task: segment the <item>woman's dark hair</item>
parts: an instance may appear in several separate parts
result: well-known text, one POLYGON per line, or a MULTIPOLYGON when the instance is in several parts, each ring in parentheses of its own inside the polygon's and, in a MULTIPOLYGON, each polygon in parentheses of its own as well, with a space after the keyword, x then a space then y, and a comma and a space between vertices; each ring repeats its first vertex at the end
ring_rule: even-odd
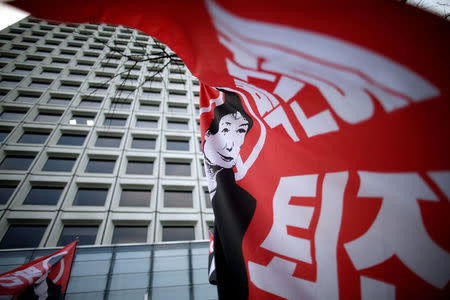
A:
POLYGON ((251 128, 253 124, 253 120, 245 111, 242 105, 241 101, 239 97, 236 93, 223 90, 219 90, 224 93, 225 100, 223 104, 215 107, 214 112, 214 117, 208 129, 211 134, 216 134, 219 129, 219 123, 222 117, 229 114, 236 114, 238 111, 246 121, 248 121, 248 132, 251 128))

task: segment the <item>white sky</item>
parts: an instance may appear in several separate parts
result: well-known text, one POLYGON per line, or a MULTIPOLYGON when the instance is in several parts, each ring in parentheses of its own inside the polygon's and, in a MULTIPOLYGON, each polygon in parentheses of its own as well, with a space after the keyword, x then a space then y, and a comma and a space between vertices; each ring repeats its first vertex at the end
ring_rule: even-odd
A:
MULTIPOLYGON (((407 3, 411 5, 416 6, 442 16, 448 15, 450 12, 450 0, 407 0, 407 3)), ((3 3, 1 3, 5 0, 0 0, 0 30, 1 30, 10 25, 13 24, 28 15, 28 14, 20 10, 3 3)), ((29 0, 32 1, 39 1, 37 0, 29 0)), ((68 1, 66 0, 60 0, 63 1, 68 1)), ((450 21, 450 18, 447 19, 450 21)))

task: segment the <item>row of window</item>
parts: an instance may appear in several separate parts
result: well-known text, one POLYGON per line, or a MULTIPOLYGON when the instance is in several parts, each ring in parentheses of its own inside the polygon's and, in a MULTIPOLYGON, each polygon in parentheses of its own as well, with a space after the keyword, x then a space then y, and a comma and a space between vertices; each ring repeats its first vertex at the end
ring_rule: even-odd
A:
MULTIPOLYGON (((57 205, 65 186, 32 186, 24 200, 22 205, 57 205)), ((78 188, 71 206, 104 206, 106 201, 109 190, 108 188, 77 187, 78 188)), ((135 188, 122 187, 119 203, 119 207, 149 207, 151 198, 151 187, 135 188)), ((175 189, 171 188, 164 188, 163 204, 165 208, 194 208, 192 190, 175 189)), ((0 205, 5 205, 16 189, 17 184, 7 183, 1 183, 0 188, 0 205)), ((207 189, 203 189, 206 208, 211 208, 211 201, 207 189)))
MULTIPOLYGON (((25 91, 23 90, 18 92, 18 94, 13 101, 30 104, 36 103, 43 94, 36 91, 25 91)), ((115 97, 111 97, 109 108, 111 110, 130 110, 133 106, 133 99, 123 99, 115 97)), ((74 95, 66 94, 53 94, 51 92, 46 103, 50 105, 60 105, 67 106, 72 100, 74 95)), ((100 108, 104 99, 103 97, 90 96, 81 97, 78 107, 100 108)), ((178 114, 182 113, 185 114, 189 113, 188 107, 188 103, 172 102, 166 102, 166 112, 178 114)), ((160 111, 160 105, 161 101, 155 100, 152 101, 140 100, 138 109, 144 111, 160 111)), ((6 90, 0 90, 0 97, 5 95, 10 91, 6 90)), ((196 116, 199 116, 199 106, 195 105, 194 107, 196 116)))
MULTIPOLYGON (((116 84, 116 93, 127 92, 131 94, 135 92, 138 87, 137 84, 137 79, 123 79, 119 78, 116 84)), ((68 79, 60 79, 59 81, 57 89, 64 91, 75 91, 81 88, 83 81, 76 81, 68 79)), ((109 87, 109 82, 93 82, 88 84, 88 88, 82 89, 85 93, 89 92, 93 94, 98 93, 106 93, 109 87)), ((49 78, 31 78, 30 82, 26 85, 29 87, 43 89, 48 89, 53 84, 53 80, 49 78)), ((15 75, 3 75, 0 81, 0 85, 3 87, 13 87, 17 85, 22 81, 24 77, 15 75)), ((185 99, 187 96, 187 91, 182 89, 172 90, 168 90, 168 95, 169 99, 185 99)), ((148 88, 144 86, 142 89, 142 96, 149 96, 161 98, 161 88, 148 88)), ((159 81, 145 81, 152 85, 159 84, 159 81)), ((54 73, 55 69, 46 69, 45 73, 54 73)), ((169 83, 169 87, 175 84, 169 83)), ((173 87, 178 88, 177 84, 173 87)))
MULTIPOLYGON (((48 225, 19 225, 11 224, 0 243, 0 249, 25 248, 33 248, 38 247, 48 225)), ((78 245, 90 245, 95 244, 99 227, 97 226, 77 226, 65 225, 58 240, 57 246, 64 246, 72 242, 76 239, 79 240, 78 245)), ((112 237, 112 244, 141 243, 147 242, 147 238, 148 226, 115 226, 112 237)), ((195 235, 194 226, 163 226, 162 231, 162 241, 182 241, 195 240, 195 235)))
MULTIPOLYGON (((35 132, 26 130, 16 142, 20 144, 33 144, 37 145, 45 143, 49 135, 49 132, 41 132, 43 131, 35 132)), ((119 148, 122 142, 122 136, 116 135, 105 135, 99 134, 93 146, 98 147, 119 148)), ((190 151, 190 143, 189 138, 171 138, 167 137, 165 145, 165 150, 172 151, 190 151)), ((79 146, 83 145, 87 135, 62 134, 56 143, 57 145, 74 146, 79 146)), ((138 149, 155 150, 156 146, 156 138, 150 137, 146 138, 140 137, 133 137, 131 144, 131 149, 138 149)), ((9 134, 9 130, 0 129, 0 143, 9 134)))
MULTIPOLYGON (((41 171, 48 172, 71 172, 77 159, 77 154, 63 154, 59 153, 54 156, 50 155, 41 169, 41 171)), ((22 155, 6 154, 0 164, 0 170, 17 171, 27 171, 30 167, 36 155, 22 155)), ((86 167, 84 169, 84 173, 111 174, 115 171, 116 158, 103 158, 102 155, 97 155, 98 158, 94 157, 90 157, 87 161, 86 167)), ((125 174, 134 175, 153 175, 154 158, 149 157, 135 158, 128 158, 125 174)), ((164 162, 164 171, 166 176, 191 176, 191 161, 177 162, 167 158, 164 162)), ((203 168, 203 176, 205 176, 203 168)))
MULTIPOLYGON (((66 120, 66 124, 71 125, 93 126, 95 121, 96 113, 92 112, 86 112, 72 112, 72 115, 66 120)), ((27 112, 26 108, 8 107, 4 107, 2 112, 0 114, 0 121, 21 121, 27 112)), ((32 122, 54 123, 58 123, 63 113, 62 111, 52 110, 38 111, 36 116, 32 120, 32 122)), ((126 127, 128 118, 126 114, 105 113, 103 120, 102 126, 126 127)), ((157 129, 159 125, 159 118, 156 116, 137 116, 133 127, 140 128, 157 129)), ((170 117, 166 117, 166 129, 171 130, 178 130, 185 131, 190 129, 188 120, 170 117)), ((199 121, 197 121, 197 130, 199 130, 199 121)))

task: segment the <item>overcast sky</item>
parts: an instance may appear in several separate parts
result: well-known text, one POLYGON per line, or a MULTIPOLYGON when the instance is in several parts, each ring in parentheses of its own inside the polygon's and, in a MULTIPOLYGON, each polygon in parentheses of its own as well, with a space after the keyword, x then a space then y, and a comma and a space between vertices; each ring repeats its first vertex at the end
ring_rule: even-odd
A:
MULTIPOLYGON (((450 12, 450 0, 407 0, 407 3, 414 5, 433 12, 442 16, 448 15, 450 12)), ((13 24, 27 15, 26 13, 22 11, 0 2, 0 30, 12 24, 13 24)), ((38 0, 28 0, 31 1, 40 1, 38 0)), ((60 0, 63 1, 71 1, 69 0, 60 0)))

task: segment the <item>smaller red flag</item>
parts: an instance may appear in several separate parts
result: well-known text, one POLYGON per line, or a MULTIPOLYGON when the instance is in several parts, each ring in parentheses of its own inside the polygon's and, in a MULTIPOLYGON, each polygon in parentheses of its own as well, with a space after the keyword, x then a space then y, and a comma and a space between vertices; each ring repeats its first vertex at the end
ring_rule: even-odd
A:
POLYGON ((64 294, 70 274, 71 267, 77 241, 72 242, 72 243, 50 255, 37 259, 8 272, 0 274, 0 295, 15 295, 25 299, 35 296, 45 299, 64 294))

